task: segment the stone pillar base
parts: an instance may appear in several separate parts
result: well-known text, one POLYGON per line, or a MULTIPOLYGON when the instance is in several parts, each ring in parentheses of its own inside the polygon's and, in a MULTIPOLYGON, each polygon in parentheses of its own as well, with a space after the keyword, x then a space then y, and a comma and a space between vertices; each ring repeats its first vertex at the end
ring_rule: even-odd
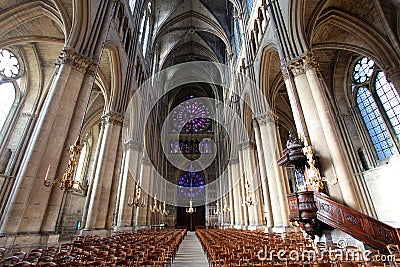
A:
POLYGON ((113 232, 124 232, 135 231, 135 226, 115 226, 113 230, 113 232))
POLYGON ((111 236, 112 230, 113 229, 82 229, 79 234, 83 236, 101 236, 99 237, 111 236))
POLYGON ((147 225, 137 225, 133 228, 136 230, 144 230, 151 229, 151 226, 147 225))
POLYGON ((7 249, 14 250, 21 250, 27 252, 34 248, 51 246, 55 245, 59 245, 59 234, 51 233, 25 233, 23 234, 5 234, 0 236, 0 247, 3 247, 7 249))
POLYGON ((295 232, 295 227, 291 226, 276 226, 278 227, 273 227, 271 232, 279 233, 290 232, 295 232))

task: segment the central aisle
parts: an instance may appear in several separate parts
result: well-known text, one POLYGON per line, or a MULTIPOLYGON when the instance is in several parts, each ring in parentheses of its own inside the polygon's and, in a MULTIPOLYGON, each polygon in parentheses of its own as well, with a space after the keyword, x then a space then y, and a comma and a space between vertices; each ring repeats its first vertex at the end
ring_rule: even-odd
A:
POLYGON ((203 251, 202 247, 194 232, 188 232, 181 244, 179 248, 174 261, 171 267, 205 267, 209 266, 207 258, 203 251))

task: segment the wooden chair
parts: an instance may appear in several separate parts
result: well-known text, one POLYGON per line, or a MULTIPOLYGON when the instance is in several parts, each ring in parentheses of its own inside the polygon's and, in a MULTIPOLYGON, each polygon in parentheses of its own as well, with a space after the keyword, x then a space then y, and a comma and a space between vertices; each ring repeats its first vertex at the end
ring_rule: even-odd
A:
POLYGON ((31 251, 27 257, 27 261, 31 262, 32 263, 37 263, 41 257, 42 256, 42 252, 38 251, 31 251))
POLYGON ((389 253, 392 254, 399 254, 400 252, 399 246, 394 244, 388 244, 386 247, 389 253))
POLYGON ((26 261, 21 261, 23 262, 19 262, 14 265, 16 267, 29 267, 34 265, 30 262, 26 261))
POLYGON ((47 267, 51 267, 58 266, 58 264, 54 262, 40 262, 35 266, 47 267))
POLYGON ((5 256, 6 250, 5 248, 1 247, 0 250, 0 263, 2 261, 5 256))
POLYGON ((16 256, 10 256, 12 257, 7 257, 4 262, 3 265, 4 266, 13 266, 21 260, 16 256))
POLYGON ((17 251, 19 252, 15 252, 13 255, 13 256, 17 256, 19 259, 19 261, 24 261, 26 256, 26 252, 22 251, 17 251))
POLYGON ((386 267, 387 265, 387 264, 383 262, 377 261, 371 260, 373 261, 368 262, 366 266, 371 267, 386 267))

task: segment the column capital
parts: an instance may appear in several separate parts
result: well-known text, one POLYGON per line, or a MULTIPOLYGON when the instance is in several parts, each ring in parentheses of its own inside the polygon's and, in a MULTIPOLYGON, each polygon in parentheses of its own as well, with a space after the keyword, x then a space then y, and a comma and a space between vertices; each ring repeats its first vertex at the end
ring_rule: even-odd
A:
POLYGON ((296 77, 302 74, 305 74, 305 70, 303 66, 303 62, 302 59, 297 59, 293 61, 289 64, 289 69, 290 69, 294 76, 295 77, 296 77))
POLYGON ((313 68, 319 71, 319 65, 314 55, 315 54, 311 52, 307 52, 302 55, 303 67, 305 72, 306 71, 313 68))
POLYGON ((121 114, 111 111, 102 116, 102 120, 106 123, 111 123, 119 125, 122 125, 123 123, 124 118, 121 114))
POLYGON ((288 80, 290 77, 290 70, 288 68, 287 69, 285 65, 282 65, 281 67, 281 71, 283 78, 284 81, 288 80))
POLYGON ((56 61, 56 65, 58 65, 65 64, 70 66, 74 69, 82 73, 82 74, 86 74, 88 72, 92 72, 92 76, 94 74, 95 66, 93 60, 84 56, 80 55, 76 52, 72 50, 68 49, 64 49, 60 54, 57 60, 56 61))
POLYGON ((245 142, 238 145, 238 149, 241 150, 251 149, 256 150, 256 144, 254 142, 250 141, 249 142, 245 142))
POLYGON ((256 118, 260 126, 265 126, 271 123, 274 123, 280 118, 277 116, 272 112, 267 112, 260 115, 256 118))

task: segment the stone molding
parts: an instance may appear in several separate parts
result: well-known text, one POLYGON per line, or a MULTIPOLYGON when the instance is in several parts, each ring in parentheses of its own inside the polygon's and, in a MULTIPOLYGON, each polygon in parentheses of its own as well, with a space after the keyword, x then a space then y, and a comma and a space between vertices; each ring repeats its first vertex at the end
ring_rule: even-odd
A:
POLYGON ((56 66, 57 65, 65 64, 71 66, 73 69, 78 71, 84 74, 88 73, 89 74, 94 75, 96 69, 96 65, 94 63, 92 59, 80 55, 74 51, 66 49, 61 52, 61 53, 56 62, 56 66))
POLYGON ((271 112, 268 112, 260 115, 256 118, 258 122, 260 127, 262 126, 266 126, 271 123, 275 123, 280 118, 271 112))
POLYGON ((307 52, 302 56, 303 66, 305 72, 310 69, 315 69, 318 73, 319 71, 319 65, 313 53, 311 52, 307 52))
POLYGON ((249 142, 245 142, 238 145, 238 149, 241 150, 251 149, 256 150, 256 144, 254 142, 250 141, 249 142))
MULTIPOLYGON (((319 65, 314 55, 315 54, 311 52, 307 52, 302 55, 301 56, 294 59, 289 62, 289 68, 292 72, 294 76, 295 77, 299 75, 304 74, 309 70, 311 69, 315 69, 318 74, 320 70, 319 65)), ((288 78, 288 74, 284 74, 283 68, 282 67, 282 72, 285 78, 283 79, 288 78)))
POLYGON ((103 115, 102 118, 102 119, 105 123, 121 125, 123 124, 124 118, 121 114, 114 112, 108 112, 108 113, 103 115))
POLYGON ((300 75, 305 74, 305 70, 304 69, 302 60, 300 59, 301 60, 292 61, 294 62, 290 63, 289 68, 293 74, 294 77, 296 77, 300 75))

